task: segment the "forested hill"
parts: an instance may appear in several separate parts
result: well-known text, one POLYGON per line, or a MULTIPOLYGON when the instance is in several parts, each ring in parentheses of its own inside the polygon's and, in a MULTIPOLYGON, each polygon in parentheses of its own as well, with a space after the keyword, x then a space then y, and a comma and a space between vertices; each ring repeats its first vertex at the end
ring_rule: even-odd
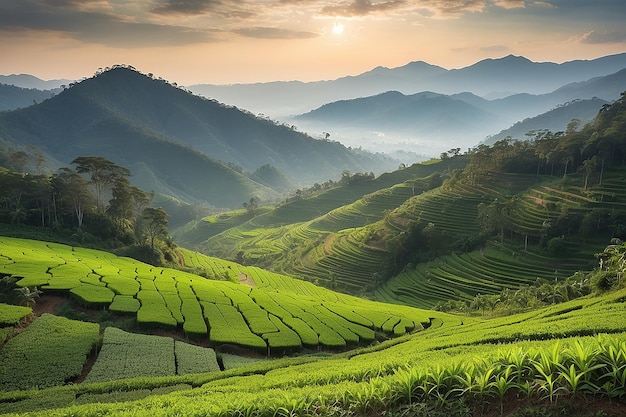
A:
POLYGON ((73 85, 58 95, 39 104, 27 108, 0 114, 0 136, 17 146, 36 145, 52 160, 64 165, 80 155, 100 155, 132 170, 140 187, 178 196, 186 200, 202 200, 218 206, 239 205, 250 197, 257 187, 262 195, 265 188, 239 174, 244 171, 253 172, 263 165, 271 164, 296 182, 317 182, 340 176, 343 170, 366 171, 388 168, 380 165, 384 158, 350 150, 338 143, 316 140, 292 129, 252 115, 244 111, 193 95, 163 80, 139 73, 128 67, 118 66, 73 85), (216 189, 218 183, 229 183, 226 189, 216 189))

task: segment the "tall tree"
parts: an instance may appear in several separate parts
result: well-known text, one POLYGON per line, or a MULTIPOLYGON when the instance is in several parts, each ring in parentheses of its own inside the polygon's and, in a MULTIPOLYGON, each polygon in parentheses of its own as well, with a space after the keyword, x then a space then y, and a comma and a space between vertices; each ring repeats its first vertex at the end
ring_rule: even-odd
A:
POLYGON ((105 213, 105 197, 106 193, 112 186, 118 180, 122 177, 126 177, 131 175, 130 171, 126 168, 116 164, 103 157, 92 156, 76 157, 71 163, 76 165, 76 172, 89 174, 91 182, 95 189, 96 202, 98 213, 105 213))
POLYGON ((81 227, 83 223, 85 212, 89 210, 93 207, 93 199, 88 187, 88 181, 77 173, 68 168, 63 168, 54 174, 51 181, 53 190, 52 192, 55 221, 58 221, 57 212, 73 214, 76 218, 76 226, 81 227))
POLYGON ((109 202, 109 206, 106 213, 113 218, 117 226, 124 232, 134 232, 138 238, 141 232, 140 221, 143 210, 151 204, 153 196, 153 193, 148 194, 137 187, 131 185, 127 178, 121 177, 116 180, 114 187, 111 189, 112 198, 109 202))
POLYGON ((150 243, 151 249, 154 250, 154 243, 157 237, 167 237, 168 214, 161 208, 149 208, 151 207, 143 209, 142 218, 144 221, 145 230, 150 243))

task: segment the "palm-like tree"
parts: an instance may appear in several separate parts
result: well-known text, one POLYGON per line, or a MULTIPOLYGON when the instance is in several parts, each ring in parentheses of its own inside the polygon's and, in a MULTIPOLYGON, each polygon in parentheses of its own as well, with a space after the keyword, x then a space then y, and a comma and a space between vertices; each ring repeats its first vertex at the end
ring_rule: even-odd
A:
POLYGON ((28 307, 32 307, 36 304, 36 300, 43 292, 36 287, 32 290, 28 287, 21 287, 21 288, 14 289, 19 292, 22 299, 23 304, 28 307))

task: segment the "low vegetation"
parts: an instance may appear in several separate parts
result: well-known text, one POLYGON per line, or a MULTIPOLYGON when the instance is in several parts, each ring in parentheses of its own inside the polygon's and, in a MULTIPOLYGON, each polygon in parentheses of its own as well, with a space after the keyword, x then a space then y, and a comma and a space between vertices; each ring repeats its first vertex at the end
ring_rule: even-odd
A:
POLYGON ((16 286, 23 288, 38 288, 42 291, 69 295, 84 307, 95 308, 108 307, 112 312, 134 314, 138 325, 145 328, 168 329, 179 331, 191 339, 207 340, 214 346, 226 344, 239 346, 265 354, 281 354, 311 348, 343 349, 421 329, 429 324, 429 316, 426 312, 402 306, 390 306, 332 292, 308 283, 254 268, 243 267, 237 264, 186 252, 187 258, 213 280, 179 270, 151 266, 128 258, 118 257, 110 253, 50 243, 12 238, 1 238, 0 256, 6 260, 0 267, 0 273, 11 279, 17 279, 16 286), (235 278, 237 283, 216 279, 235 278), (250 285, 239 285, 240 278, 250 285))
MULTIPOLYGON (((262 416, 279 415, 419 415, 445 415, 453 410, 461 417, 473 412, 499 414, 536 404, 546 409, 568 403, 572 398, 603 399, 597 410, 624 410, 624 383, 626 363, 626 335, 623 331, 626 293, 622 290, 599 297, 587 297, 532 312, 490 320, 442 315, 440 324, 424 331, 363 349, 334 355, 317 355, 258 361, 226 371, 150 378, 144 377, 97 383, 85 383, 54 388, 0 393, 1 408, 5 413, 41 410, 37 415, 98 415, 105 413, 128 415, 202 414, 215 416, 238 415, 262 416)), ((105 335, 132 340, 139 339, 112 328, 105 335)), ((138 354, 144 344, 139 344, 129 353, 138 354)), ((169 352, 178 349, 172 344, 169 352)))

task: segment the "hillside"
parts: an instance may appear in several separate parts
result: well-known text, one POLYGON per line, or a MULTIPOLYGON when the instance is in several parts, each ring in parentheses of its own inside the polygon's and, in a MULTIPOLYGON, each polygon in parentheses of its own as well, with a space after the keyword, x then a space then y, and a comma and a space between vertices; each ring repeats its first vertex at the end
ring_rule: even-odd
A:
POLYGON ((307 113, 287 119, 302 129, 309 132, 327 131, 347 144, 360 144, 369 149, 392 149, 400 147, 434 155, 452 147, 469 148, 486 139, 492 142, 507 135, 501 132, 513 133, 523 139, 526 132, 533 130, 546 129, 562 131, 573 118, 586 122, 593 119, 603 104, 617 100, 620 92, 626 90, 626 69, 616 73, 576 83, 569 84, 549 93, 539 94, 518 93, 502 98, 489 100, 466 91, 449 95, 427 92, 406 95, 396 91, 390 91, 377 95, 346 100, 341 100, 326 104, 307 113))
POLYGON ((349 128, 383 132, 391 134, 422 139, 440 140, 445 137, 447 142, 461 142, 461 136, 472 138, 484 131, 486 124, 498 125, 497 115, 445 95, 428 92, 423 92, 407 96, 396 91, 370 97, 334 102, 294 118, 294 122, 306 130, 313 126, 328 126, 327 129, 345 130, 349 128))
POLYGON ((578 120, 580 127, 592 122, 604 104, 610 104, 606 101, 598 98, 593 99, 579 100, 568 102, 540 115, 522 120, 509 128, 487 138, 484 142, 486 144, 492 144, 507 137, 510 137, 516 140, 523 140, 527 139, 527 134, 544 130, 548 130, 554 132, 563 132, 567 130, 567 126, 574 120, 578 120))
POLYGON ((0 83, 28 89, 47 90, 55 90, 61 88, 61 86, 69 84, 71 80, 64 79, 50 80, 44 80, 29 74, 13 74, 9 75, 0 75, 0 83))
POLYGON ((214 258, 209 258, 185 251, 184 261, 189 271, 200 273, 207 278, 183 271, 155 267, 127 258, 115 256, 109 253, 44 242, 2 237, 0 255, 4 261, 0 269, 0 275, 14 279, 16 287, 39 288, 45 294, 69 295, 80 305, 92 309, 105 308, 113 314, 134 316, 138 330, 154 328, 168 329, 190 340, 205 343, 214 348, 224 345, 235 346, 263 354, 283 355, 288 352, 322 348, 332 350, 352 348, 381 339, 400 336, 430 326, 430 319, 425 312, 401 306, 390 306, 336 293, 304 282, 251 267, 246 267, 214 258))
POLYGON ((58 90, 43 90, 23 88, 11 85, 0 84, 0 111, 11 110, 19 108, 27 107, 42 101, 51 97, 58 93, 58 90))
POLYGON ((175 234, 176 238, 205 253, 264 267, 350 293, 373 296, 380 300, 428 308, 450 299, 470 300, 479 293, 492 294, 536 283, 538 279, 552 282, 593 267, 593 256, 615 237, 624 239, 625 189, 623 160, 624 98, 611 106, 604 107, 591 125, 565 135, 546 133, 526 142, 501 141, 491 146, 481 145, 464 155, 446 153, 443 161, 426 165, 417 164, 394 174, 395 183, 364 181, 370 188, 332 205, 318 204, 351 189, 347 187, 324 191, 309 198, 298 199, 276 209, 282 222, 272 221, 272 212, 238 220, 197 222, 175 234), (306 208, 307 217, 287 213, 306 213, 289 209, 293 206, 306 208))
POLYGON ((142 188, 174 196, 185 201, 204 201, 218 207, 234 207, 254 196, 264 199, 272 195, 270 189, 242 175, 243 170, 254 172, 263 165, 271 164, 295 182, 311 183, 339 176, 343 170, 358 171, 378 169, 391 161, 361 152, 357 154, 337 143, 315 140, 299 132, 213 101, 200 98, 160 80, 155 79, 125 67, 116 67, 69 87, 60 94, 37 105, 0 114, 0 136, 17 146, 35 145, 46 155, 54 168, 67 164, 78 155, 100 155, 128 168, 135 173, 134 181, 142 188))

